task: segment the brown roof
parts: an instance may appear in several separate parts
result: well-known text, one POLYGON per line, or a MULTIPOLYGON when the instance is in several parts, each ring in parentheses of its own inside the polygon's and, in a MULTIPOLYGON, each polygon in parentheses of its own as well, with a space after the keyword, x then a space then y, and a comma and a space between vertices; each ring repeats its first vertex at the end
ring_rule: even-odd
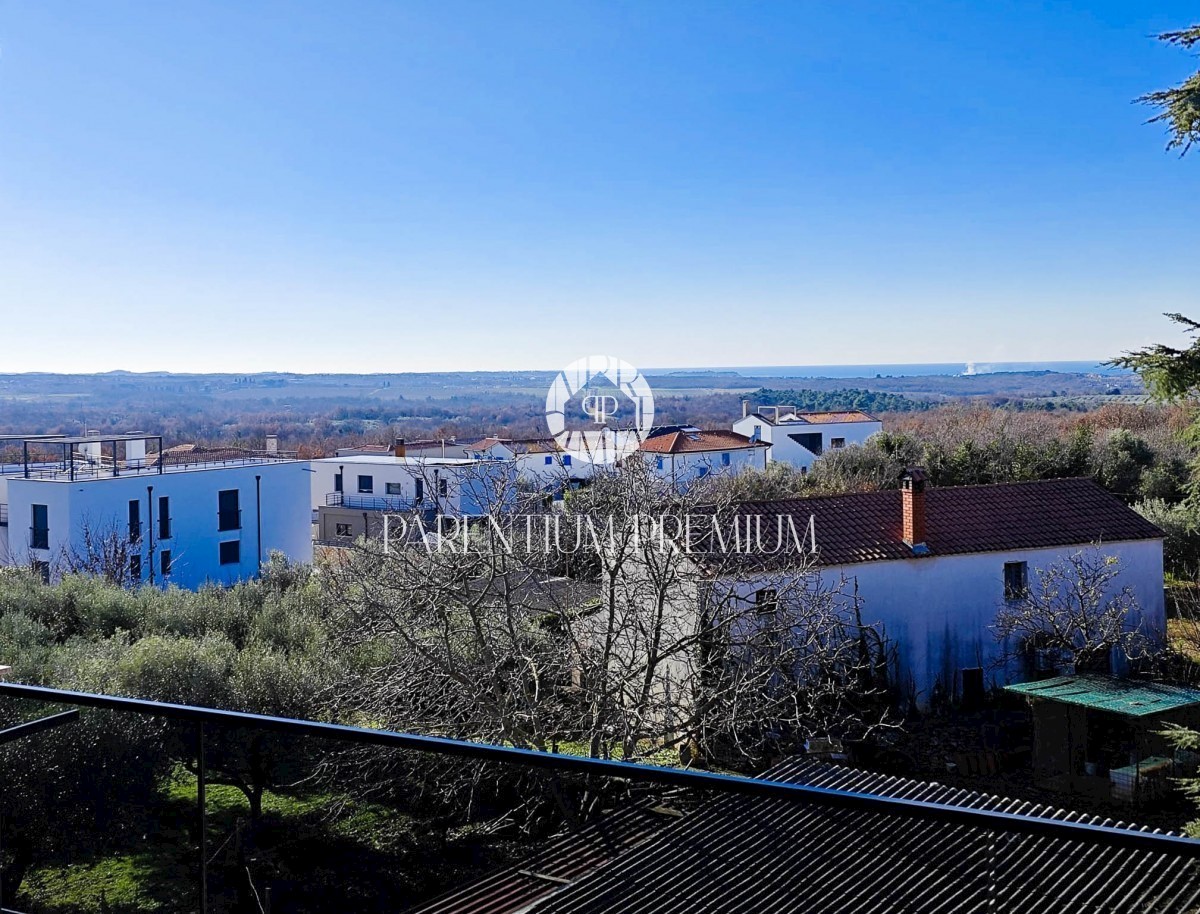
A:
POLYGON ((668 453, 724 451, 735 449, 758 447, 769 447, 767 443, 753 441, 747 436, 728 430, 708 430, 686 431, 681 430, 648 438, 640 444, 639 451, 651 453, 668 453))
MULTIPOLYGON (((1090 479, 1074 478, 1014 483, 925 489, 926 543, 931 556, 1044 548, 1160 538, 1162 531, 1090 479)), ((760 516, 764 550, 772 548, 768 538, 779 530, 778 515, 793 517, 795 528, 803 533, 812 517, 820 565, 835 565, 913 558, 912 549, 902 541, 902 493, 898 489, 875 492, 745 503, 736 508, 739 516, 760 516)))
MULTIPOLYGON (((1026 912, 1030 914, 1182 914, 1195 911, 1200 895, 1194 863, 1181 855, 1119 848, 1077 840, 1004 832, 892 814, 840 809, 784 800, 735 796, 719 799, 681 819, 594 872, 548 895, 530 908, 506 908, 541 914, 693 914, 697 912, 770 912, 774 914, 912 914, 916 912, 1026 912)), ((763 777, 825 788, 1139 831, 1146 829, 1019 800, 801 759, 779 764, 763 777)))

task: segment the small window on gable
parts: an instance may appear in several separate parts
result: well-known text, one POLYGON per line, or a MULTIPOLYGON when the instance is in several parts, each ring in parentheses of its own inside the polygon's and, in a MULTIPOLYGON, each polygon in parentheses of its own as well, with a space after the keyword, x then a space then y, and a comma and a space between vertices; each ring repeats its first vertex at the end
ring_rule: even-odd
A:
POLYGON ((563 455, 563 462, 565 466, 570 466, 572 462, 571 455, 567 454, 568 455, 563 455))
POLYGON ((660 457, 657 457, 655 463, 656 461, 656 469, 661 471, 664 467, 664 458, 660 457))
POLYGON ((754 597, 754 601, 756 612, 760 615, 774 615, 778 607, 778 597, 776 589, 772 588, 765 588, 755 592, 754 597))
POLYGON ((545 465, 550 465, 554 462, 552 456, 548 455, 544 459, 545 465))
POLYGON ((721 462, 723 466, 729 466, 731 463, 731 455, 728 453, 722 453, 721 458, 721 462))
POLYGON ((1021 599, 1026 593, 1028 589, 1028 569, 1027 562, 1022 561, 1004 562, 1004 597, 1006 601, 1013 601, 1021 599))

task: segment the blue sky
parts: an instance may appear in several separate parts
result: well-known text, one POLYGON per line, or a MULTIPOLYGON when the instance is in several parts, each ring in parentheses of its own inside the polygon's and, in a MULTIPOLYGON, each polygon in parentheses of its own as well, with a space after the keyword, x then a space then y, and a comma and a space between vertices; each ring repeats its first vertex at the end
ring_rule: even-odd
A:
POLYGON ((588 353, 608 353, 645 367, 1097 358, 1173 335, 1161 311, 1196 312, 1200 159, 1164 152, 1164 135, 1130 99, 1184 78, 1198 63, 1149 36, 1200 19, 1194 4, 978 2, 294 3, 5 2, 0 18, 0 370, 343 371, 556 368, 588 353))

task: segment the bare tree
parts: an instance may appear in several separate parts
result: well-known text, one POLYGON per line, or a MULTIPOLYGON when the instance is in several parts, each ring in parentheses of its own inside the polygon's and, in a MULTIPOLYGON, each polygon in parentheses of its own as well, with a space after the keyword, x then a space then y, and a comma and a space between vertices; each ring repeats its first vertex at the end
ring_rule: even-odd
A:
POLYGON ((519 512, 509 509, 468 523, 444 518, 434 530, 398 523, 385 543, 367 538, 326 558, 325 578, 344 615, 347 633, 375 658, 365 676, 348 685, 345 696, 373 718, 399 727, 554 751, 569 742, 593 756, 634 758, 666 748, 686 748, 689 754, 761 754, 765 744, 825 733, 861 732, 884 717, 877 674, 883 635, 860 621, 860 607, 837 586, 826 585, 801 554, 792 563, 756 562, 752 550, 725 555, 713 549, 709 533, 697 546, 686 530, 686 518, 728 518, 735 506, 716 503, 702 485, 677 493, 636 460, 598 475, 558 512, 537 504, 519 512))
POLYGON ((1130 662, 1150 659, 1157 654, 1157 643, 1144 628, 1139 605, 1131 588, 1117 586, 1121 563, 1117 556, 1104 554, 1097 546, 1075 552, 1035 572, 1036 581, 999 610, 993 628, 997 638, 1010 641, 1016 651, 1047 649, 1056 651, 1079 671, 1109 671, 1114 657, 1130 662))
POLYGON ((116 523, 98 523, 85 518, 81 524, 79 535, 72 543, 63 547, 58 558, 59 568, 68 573, 100 577, 115 584, 126 587, 139 583, 140 577, 135 580, 133 563, 136 556, 139 563, 141 559, 141 539, 133 538, 116 523))

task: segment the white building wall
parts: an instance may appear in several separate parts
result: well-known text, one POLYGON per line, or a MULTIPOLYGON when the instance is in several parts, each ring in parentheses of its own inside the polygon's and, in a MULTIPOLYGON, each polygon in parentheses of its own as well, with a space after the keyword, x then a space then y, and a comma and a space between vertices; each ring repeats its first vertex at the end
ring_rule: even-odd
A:
MULTIPOLYGON (((991 627, 1004 601, 1003 564, 1014 561, 1027 561, 1031 585, 1036 581, 1035 569, 1044 568, 1087 546, 932 557, 819 568, 823 583, 831 588, 845 578, 844 594, 851 595, 857 582, 865 623, 881 623, 886 635, 898 648, 899 684, 905 690, 911 683, 920 704, 926 704, 940 678, 948 692, 957 686, 962 668, 983 666, 988 683, 1008 684, 1020 671, 1001 667, 1006 646, 997 641, 991 627)), ((1103 544, 1100 553, 1120 558, 1122 568, 1112 585, 1117 589, 1129 586, 1139 603, 1146 632, 1158 638, 1165 637, 1165 611, 1161 539, 1103 544)), ((760 587, 751 579, 738 583, 737 590, 748 597, 760 587)))
POLYGON ((514 486, 516 471, 514 461, 450 459, 372 456, 315 459, 311 464, 310 501, 313 510, 326 505, 330 496, 336 493, 336 476, 341 472, 343 481, 342 500, 345 505, 398 512, 419 508, 433 508, 442 514, 486 514, 496 501, 498 493, 506 498, 515 495, 514 486), (363 491, 359 477, 371 477, 370 491, 363 491), (421 503, 417 503, 418 479, 421 484, 421 503))
POLYGON ((752 468, 765 469, 767 448, 759 447, 743 447, 720 451, 688 452, 672 454, 656 454, 652 452, 642 452, 650 468, 660 477, 670 481, 677 486, 685 487, 705 475, 732 475, 752 468))
POLYGON ((9 559, 16 564, 46 561, 55 575, 62 572, 64 555, 82 553, 82 539, 86 529, 128 537, 129 501, 138 500, 142 532, 141 545, 143 580, 161 583, 161 551, 170 549, 172 569, 167 582, 188 589, 210 582, 226 584, 254 576, 271 551, 277 551, 300 563, 312 561, 311 514, 307 463, 297 461, 265 464, 174 469, 161 474, 149 473, 75 480, 9 478, 9 559), (239 530, 218 531, 218 491, 238 490, 241 515, 239 530), (47 505, 49 549, 30 549, 33 504, 47 505), (169 498, 170 537, 159 539, 159 497, 169 498), (239 561, 221 564, 220 542, 239 541, 239 561))
POLYGON ((821 434, 823 452, 828 453, 832 448, 832 439, 843 438, 846 446, 862 444, 872 435, 882 431, 882 423, 878 421, 815 424, 798 422, 773 424, 760 415, 751 415, 739 419, 732 424, 733 431, 753 438, 757 430, 759 438, 771 445, 768 456, 769 461, 787 463, 799 469, 808 470, 819 456, 790 438, 789 434, 821 434))

